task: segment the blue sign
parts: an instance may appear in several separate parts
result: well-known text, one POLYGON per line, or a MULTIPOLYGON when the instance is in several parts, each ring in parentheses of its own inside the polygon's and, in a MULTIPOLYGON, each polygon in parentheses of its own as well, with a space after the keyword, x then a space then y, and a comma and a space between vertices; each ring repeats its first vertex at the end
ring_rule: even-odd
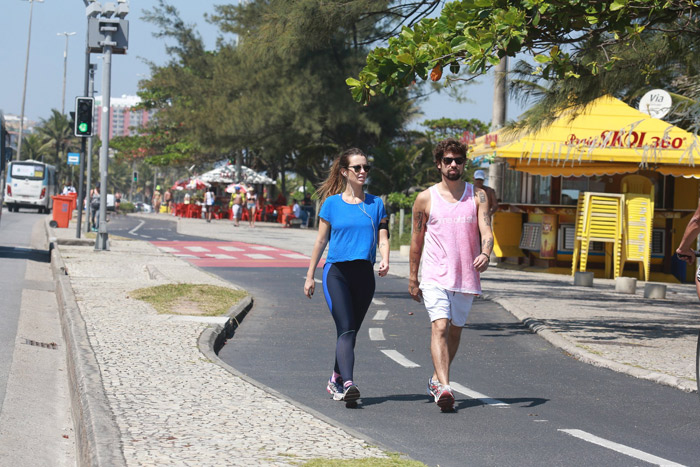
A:
POLYGON ((69 153, 71 152, 67 153, 67 164, 70 165, 79 165, 80 163, 80 153, 69 153))

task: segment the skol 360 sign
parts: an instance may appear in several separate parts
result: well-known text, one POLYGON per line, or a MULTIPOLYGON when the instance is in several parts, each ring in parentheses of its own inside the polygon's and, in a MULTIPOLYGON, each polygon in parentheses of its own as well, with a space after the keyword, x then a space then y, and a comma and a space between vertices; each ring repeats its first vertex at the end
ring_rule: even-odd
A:
POLYGON ((687 138, 681 137, 676 137, 672 138, 668 135, 660 136, 649 136, 645 130, 640 132, 634 131, 631 132, 606 130, 601 133, 600 137, 579 138, 574 134, 570 134, 565 141, 566 144, 576 146, 581 145, 590 147, 621 148, 640 148, 647 147, 663 149, 680 149, 687 138))

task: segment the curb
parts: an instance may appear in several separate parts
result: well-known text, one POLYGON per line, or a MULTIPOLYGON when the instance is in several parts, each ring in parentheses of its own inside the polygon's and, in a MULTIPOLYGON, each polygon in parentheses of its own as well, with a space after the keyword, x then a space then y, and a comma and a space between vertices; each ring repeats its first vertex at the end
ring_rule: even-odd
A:
MULTIPOLYGON (((226 363, 218 357, 218 353, 228 339, 233 337, 242 320, 253 307, 253 300, 250 296, 230 309, 228 314, 230 318, 225 325, 211 326, 203 330, 198 340, 198 346, 203 355, 210 361, 226 371, 272 396, 285 401, 297 408, 328 424, 344 431, 348 434, 382 450, 387 453, 396 453, 397 451, 317 411, 295 400, 290 398, 246 375, 226 363)), ((401 459, 413 460, 404 453, 398 453, 401 459)))
POLYGON ((534 333, 540 336, 552 345, 578 360, 588 364, 608 369, 620 373, 672 387, 687 392, 696 392, 698 388, 697 384, 677 377, 626 365, 589 352, 550 329, 545 323, 529 316, 526 312, 506 298, 496 293, 483 294, 483 298, 494 302, 501 306, 530 329, 534 333))
MULTIPOLYGON (((66 354, 71 404, 71 411, 76 437, 76 461, 79 466, 127 466, 121 447, 121 434, 115 420, 105 392, 98 363, 90 343, 84 321, 80 313, 65 265, 60 252, 56 245, 55 239, 51 238, 50 244, 51 258, 51 266, 54 280, 63 336, 66 344, 66 354)), ((50 232, 47 222, 47 237, 50 232)))

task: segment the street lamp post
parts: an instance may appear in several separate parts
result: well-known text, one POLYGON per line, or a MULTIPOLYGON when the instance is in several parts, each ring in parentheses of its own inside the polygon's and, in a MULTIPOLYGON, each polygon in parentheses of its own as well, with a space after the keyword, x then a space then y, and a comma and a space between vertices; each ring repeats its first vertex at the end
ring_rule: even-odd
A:
POLYGON ((18 145, 15 160, 20 160, 23 135, 26 96, 27 80, 30 45, 33 10, 33 3, 37 1, 41 3, 45 0, 28 0, 30 4, 30 9, 28 33, 25 64, 23 89, 21 110, 19 131, 18 140, 18 145))
POLYGON ((58 36, 64 35, 65 37, 64 62, 63 77, 62 97, 62 101, 61 114, 65 116, 65 99, 66 87, 67 65, 67 61, 68 43, 69 37, 76 34, 75 32, 68 33, 67 31, 62 33, 57 33, 58 36))

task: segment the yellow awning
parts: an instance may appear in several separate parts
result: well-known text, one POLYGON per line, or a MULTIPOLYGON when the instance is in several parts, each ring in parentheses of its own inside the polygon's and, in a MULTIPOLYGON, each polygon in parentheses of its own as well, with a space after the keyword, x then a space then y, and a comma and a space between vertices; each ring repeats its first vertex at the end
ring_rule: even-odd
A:
POLYGON ((469 158, 494 155, 512 161, 516 159, 521 166, 517 170, 550 175, 555 173, 545 171, 546 166, 563 174, 578 167, 583 171, 612 170, 616 173, 625 173, 648 168, 662 172, 665 165, 675 166, 667 169, 669 173, 689 176, 700 174, 700 169, 695 169, 695 159, 700 164, 700 141, 696 135, 649 116, 612 97, 606 96, 596 100, 581 114, 571 119, 571 112, 561 115, 548 127, 537 132, 510 136, 500 131, 477 138, 470 150, 469 158), (623 170, 621 164, 630 167, 623 170))

